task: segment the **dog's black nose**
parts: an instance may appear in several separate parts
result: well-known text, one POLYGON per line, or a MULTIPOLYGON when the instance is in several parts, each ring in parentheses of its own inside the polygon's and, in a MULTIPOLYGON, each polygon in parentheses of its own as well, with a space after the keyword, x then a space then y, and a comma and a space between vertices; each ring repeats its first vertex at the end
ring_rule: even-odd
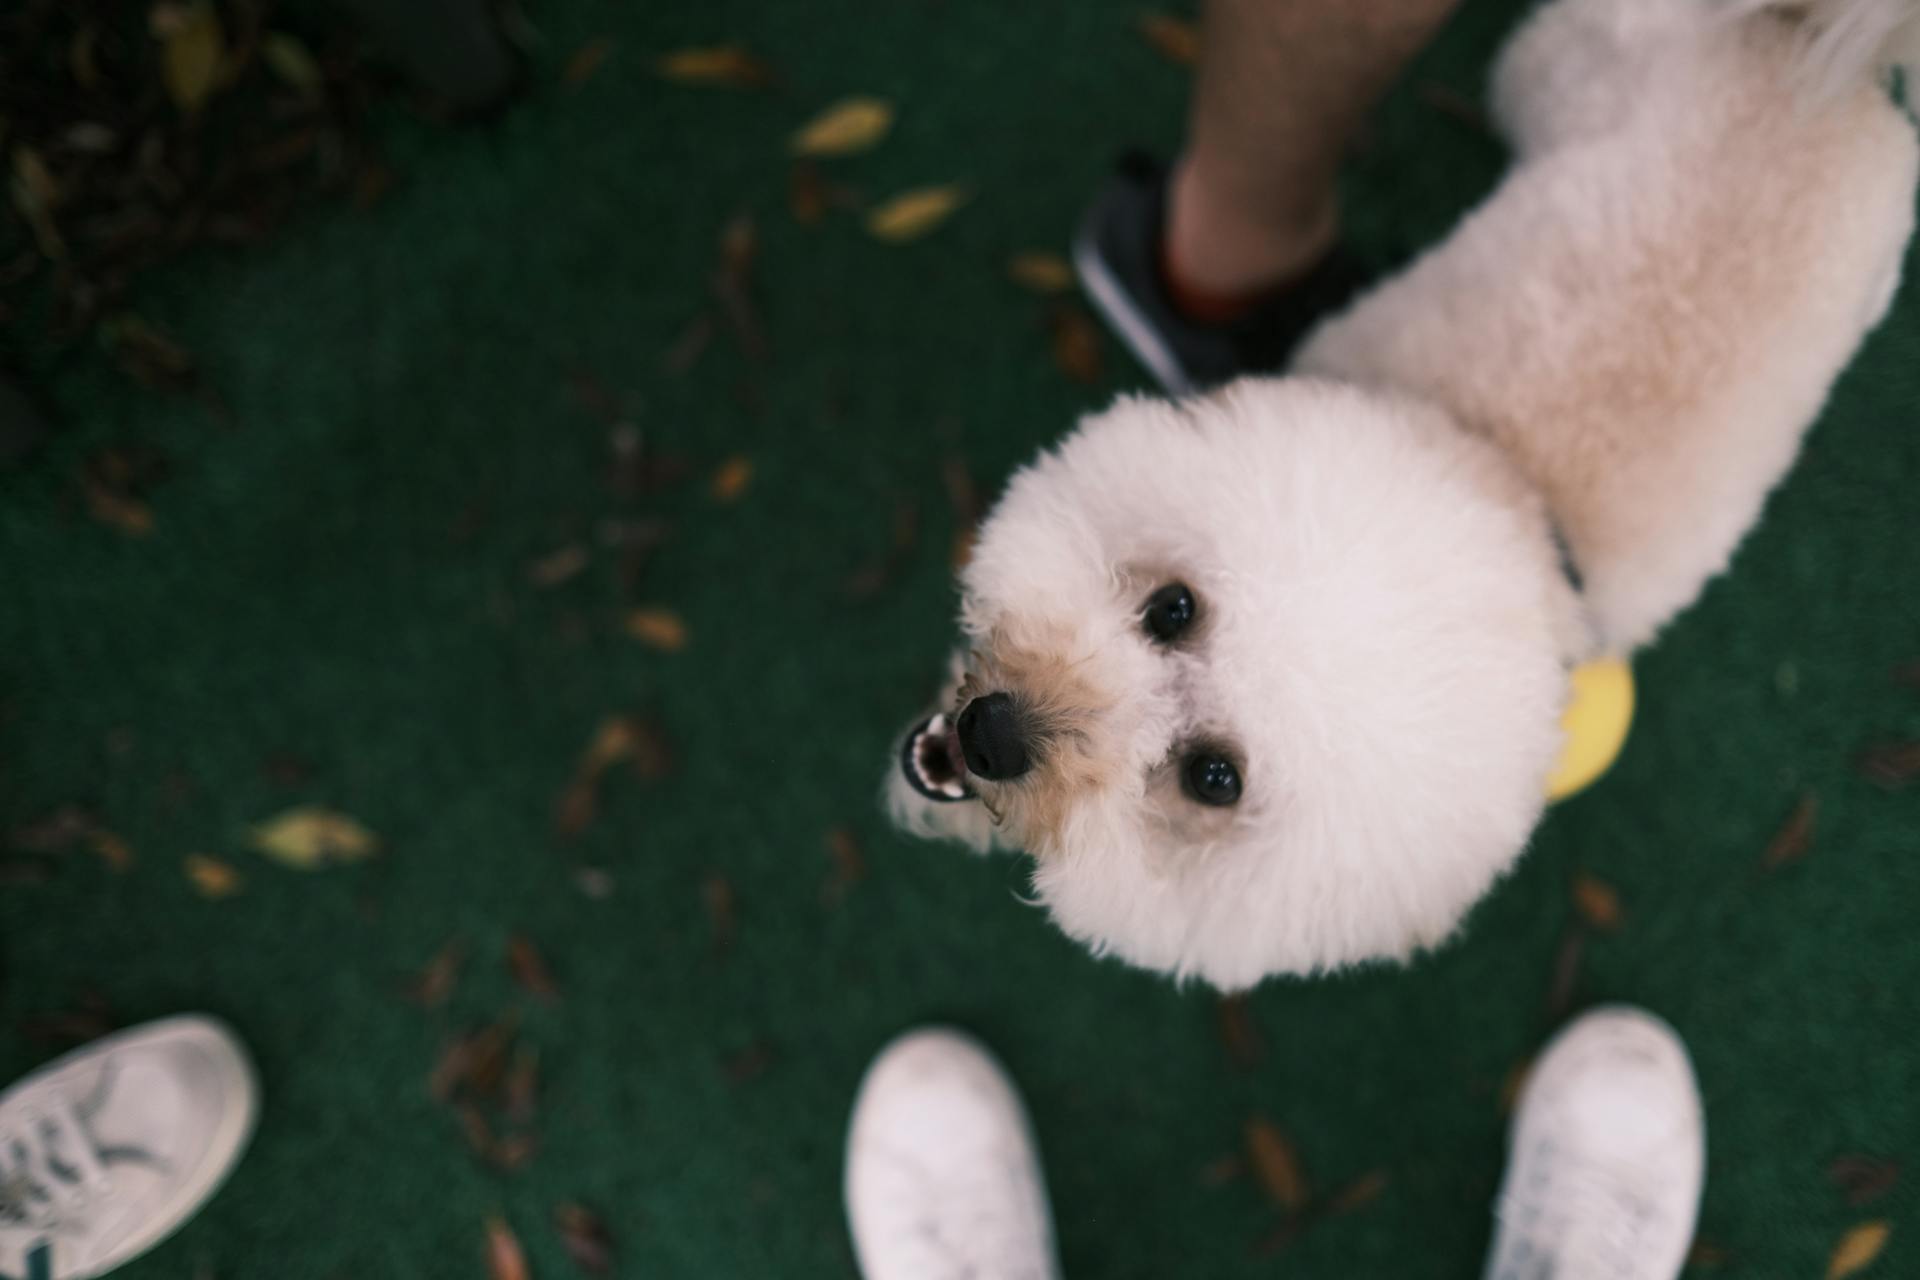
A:
POLYGON ((967 769, 975 776, 994 781, 1016 778, 1028 771, 1032 763, 1021 718, 1011 696, 1004 692, 996 692, 972 699, 961 713, 957 723, 957 733, 967 769))

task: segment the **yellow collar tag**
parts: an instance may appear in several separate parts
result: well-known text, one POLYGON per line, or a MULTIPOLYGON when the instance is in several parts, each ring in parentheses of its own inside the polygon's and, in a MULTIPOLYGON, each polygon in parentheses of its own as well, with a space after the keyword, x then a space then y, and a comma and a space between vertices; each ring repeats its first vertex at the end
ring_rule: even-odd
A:
POLYGON ((1570 672, 1570 696, 1561 721, 1565 739, 1561 755, 1547 782, 1548 801, 1558 801, 1579 792, 1603 774, 1617 757, 1624 744, 1632 719, 1635 699, 1633 677, 1626 661, 1616 656, 1585 662, 1570 672))

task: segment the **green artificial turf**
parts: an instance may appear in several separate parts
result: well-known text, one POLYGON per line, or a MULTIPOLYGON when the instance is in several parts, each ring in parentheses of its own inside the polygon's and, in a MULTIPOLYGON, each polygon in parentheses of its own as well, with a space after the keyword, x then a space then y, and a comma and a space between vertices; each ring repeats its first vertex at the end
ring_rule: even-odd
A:
MULTIPOLYGON (((1023 869, 892 835, 875 803, 892 738, 930 693, 952 630, 945 459, 960 457, 986 491, 1076 416, 1145 381, 1110 344, 1101 386, 1068 381, 1049 355, 1046 304, 1006 280, 1012 252, 1058 248, 1119 145, 1177 142, 1187 75, 1154 52, 1125 3, 548 3, 530 7, 538 38, 530 95, 494 123, 454 131, 395 112, 379 126, 400 183, 373 209, 318 208, 259 251, 200 255, 147 282, 136 305, 199 352, 232 417, 135 387, 95 358, 40 356, 34 374, 67 427, 28 467, 0 475, 0 832, 81 803, 134 851, 124 873, 78 848, 41 885, 0 888, 0 1079, 52 1052, 22 1026, 99 993, 123 1023, 198 1008, 230 1020, 257 1056, 266 1108, 246 1163, 202 1215, 127 1277, 479 1276, 484 1221, 500 1214, 546 1279, 573 1273, 549 1218, 563 1200, 603 1214, 627 1276, 850 1276, 839 1194, 844 1115, 864 1063, 891 1034, 928 1018, 970 1026, 1003 1054, 1034 1109, 1070 1277, 1476 1275, 1503 1153, 1502 1082, 1557 1024, 1549 1003, 1577 871, 1616 887, 1624 919, 1580 953, 1571 1004, 1632 1000, 1670 1018, 1691 1044, 1708 1103, 1710 1164, 1701 1228, 1730 1276, 1816 1276, 1850 1224, 1891 1218, 1884 1277, 1920 1268, 1919 1168, 1873 1205, 1850 1207, 1826 1171, 1843 1154, 1920 1160, 1920 791, 1880 790, 1854 768, 1864 744, 1920 735, 1920 690, 1891 676, 1920 653, 1915 477, 1920 475, 1920 294, 1910 287, 1841 381, 1796 470, 1733 566, 1637 665, 1643 709, 1623 760, 1594 791, 1559 808, 1457 942, 1407 968, 1267 984, 1247 1000, 1265 1058, 1236 1064, 1211 994, 1089 959, 1019 900, 1023 869), (852 92, 895 101, 900 121, 879 149, 822 168, 869 200, 922 183, 965 182, 971 202, 926 240, 883 246, 842 210, 809 228, 788 213, 788 134, 818 109, 852 92), (448 1036, 514 1009, 541 1063, 536 1155, 513 1174, 482 1167, 426 1080, 448 1036), (1284 1128, 1321 1193, 1383 1170, 1378 1198, 1261 1257, 1281 1218, 1251 1179, 1208 1176, 1258 1113, 1284 1128), (748 360, 726 327, 687 372, 662 358, 704 306, 720 228, 744 210, 758 226, 766 362, 748 360), (654 716, 679 756, 666 780, 610 771, 596 820, 572 843, 555 836, 553 808, 598 724, 619 711, 654 716), (377 861, 301 874, 250 850, 249 827, 301 802, 337 807, 381 835, 377 861), (87 518, 74 477, 90 451, 137 442, 172 460, 144 539, 87 518), (689 460, 689 478, 638 500, 609 488, 609 421, 577 387, 595 379, 652 449, 689 460), (674 86, 650 73, 659 51, 735 41, 770 61, 783 79, 766 92, 674 86), (672 533, 629 592, 602 527, 650 515, 672 533), (448 1003, 430 1012, 401 998, 408 979, 455 937, 469 959, 448 1003), (902 503, 921 516, 912 553, 871 600, 848 600, 847 575, 885 557, 902 503), (1758 865, 1771 837, 1806 792, 1820 798, 1811 850, 1770 874, 1758 865), (562 992, 546 1003, 516 987, 502 958, 515 932, 538 943, 562 992), (640 602, 678 610, 690 640, 670 654, 627 637, 622 617, 640 602), (205 900, 181 869, 190 853, 221 857, 245 876, 237 897, 205 900), (826 832, 856 832, 867 875, 835 892, 826 832), (591 551, 586 570, 554 588, 529 581, 530 564, 571 545, 591 551), (736 453, 755 468, 736 503, 713 501, 706 477, 736 453), (598 72, 569 87, 560 69, 591 38, 612 41, 598 72), (709 900, 718 877, 734 892, 731 944, 717 946, 709 900), (579 867, 603 869, 611 896, 583 893, 579 867)), ((1365 252, 1386 259, 1433 239, 1498 176, 1499 144, 1430 91, 1479 99, 1486 64, 1518 6, 1470 5, 1380 112, 1351 171, 1350 227, 1365 252)))

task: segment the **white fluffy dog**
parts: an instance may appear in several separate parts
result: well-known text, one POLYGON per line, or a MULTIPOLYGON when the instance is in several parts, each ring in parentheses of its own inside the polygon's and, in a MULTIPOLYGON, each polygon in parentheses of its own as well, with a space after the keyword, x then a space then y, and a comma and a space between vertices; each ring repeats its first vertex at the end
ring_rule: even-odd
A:
POLYGON ((1913 30, 1912 0, 1555 0, 1528 20, 1500 58, 1493 103, 1516 160, 1499 190, 1435 249, 1319 328, 1286 378, 1244 380, 1191 401, 1124 398, 1018 474, 984 525, 962 581, 964 643, 946 711, 909 734, 890 788, 895 817, 913 832, 1030 851, 1035 893, 1061 927, 1099 952, 1229 989, 1378 958, 1401 958, 1444 939, 1522 850, 1541 813, 1573 665, 1644 645, 1720 571, 1794 457, 1833 380, 1890 303, 1911 224, 1920 146, 1879 80, 1913 30))

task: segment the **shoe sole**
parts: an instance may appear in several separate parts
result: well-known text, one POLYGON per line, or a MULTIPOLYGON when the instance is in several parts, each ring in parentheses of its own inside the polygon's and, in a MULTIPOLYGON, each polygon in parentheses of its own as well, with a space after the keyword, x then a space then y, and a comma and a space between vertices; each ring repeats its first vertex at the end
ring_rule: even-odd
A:
POLYGON ((1092 237, 1083 229, 1076 237, 1072 247, 1072 260, 1081 283, 1111 328, 1169 396, 1179 397, 1191 394, 1195 388, 1148 318, 1137 307, 1104 261, 1092 237))

